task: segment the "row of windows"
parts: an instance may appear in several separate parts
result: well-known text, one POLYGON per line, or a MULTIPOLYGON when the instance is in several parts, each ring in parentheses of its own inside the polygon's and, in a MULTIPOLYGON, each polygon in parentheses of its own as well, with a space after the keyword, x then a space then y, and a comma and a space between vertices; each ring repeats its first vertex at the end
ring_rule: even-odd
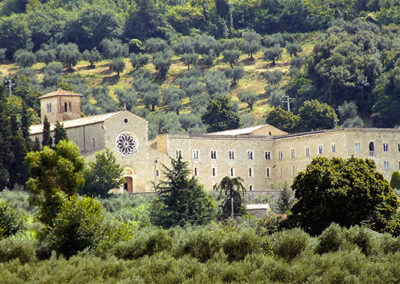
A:
MULTIPOLYGON (((235 150, 228 150, 228 160, 236 160, 236 155, 235 150)), ((200 159, 200 150, 193 150, 192 154, 192 158, 195 160, 200 159)), ((253 160, 255 156, 253 150, 247 150, 247 156, 248 160, 253 160)), ((210 150, 210 157, 212 160, 216 160, 218 156, 217 155, 217 150, 210 150)), ((265 160, 271 160, 272 158, 271 151, 265 151, 264 156, 265 160)), ((320 155, 324 153, 323 145, 317 145, 317 154, 320 155)), ((311 150, 310 146, 305 146, 305 156, 308 157, 311 155, 311 150)), ((375 146, 373 142, 369 142, 369 150, 371 154, 375 151, 375 146)), ((290 149, 290 158, 296 158, 296 149, 290 149)), ((355 145, 355 152, 361 152, 361 144, 357 142, 355 145)), ((389 143, 383 143, 383 149, 384 153, 389 151, 389 143)), ((331 152, 334 153, 336 152, 336 144, 332 143, 331 146, 331 152)), ((278 159, 281 160, 283 159, 283 151, 278 151, 278 159)), ((176 150, 176 159, 179 155, 183 155, 181 150, 176 150)), ((398 149, 400 153, 400 144, 398 144, 398 149)))
MULTIPOLYGON (((248 177, 250 178, 254 177, 254 169, 252 168, 248 168, 248 177)), ((271 176, 271 170, 270 168, 266 168, 265 172, 265 176, 266 178, 270 178, 271 176)), ((213 177, 216 177, 217 175, 217 168, 213 167, 211 170, 211 173, 213 177)), ((235 177, 235 168, 230 168, 229 174, 231 177, 235 177)), ((193 174, 194 176, 198 176, 198 168, 194 168, 193 170, 193 174)))
MULTIPOLYGON (((195 160, 200 159, 200 151, 198 150, 193 150, 192 153, 192 158, 195 160)), ((236 154, 234 150, 229 150, 228 153, 228 159, 231 160, 235 160, 236 158, 236 154)), ((210 153, 210 158, 213 160, 217 159, 217 151, 215 150, 211 150, 210 153)), ((247 156, 249 160, 253 160, 254 158, 254 152, 253 150, 249 150, 248 152, 247 150, 247 156)), ((271 160, 271 153, 270 151, 265 151, 264 153, 266 161, 267 160, 271 160)), ((176 151, 176 160, 180 155, 182 158, 182 150, 178 149, 176 151)))

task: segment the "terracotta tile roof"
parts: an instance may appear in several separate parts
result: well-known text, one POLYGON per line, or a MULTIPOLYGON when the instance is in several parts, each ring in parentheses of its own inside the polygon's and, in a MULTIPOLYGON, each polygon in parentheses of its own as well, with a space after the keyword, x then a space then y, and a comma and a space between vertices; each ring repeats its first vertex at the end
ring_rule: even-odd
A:
MULTIPOLYGON (((71 128, 98 123, 103 122, 108 119, 124 111, 119 111, 117 112, 110 113, 98 115, 79 118, 78 119, 68 120, 60 122, 63 126, 66 129, 71 128)), ((43 124, 38 124, 36 125, 32 125, 29 130, 31 135, 40 134, 43 132, 43 124)), ((52 131, 54 131, 55 127, 55 123, 52 123, 50 129, 52 131)))
POLYGON ((44 95, 38 98, 41 99, 57 96, 78 96, 82 97, 82 95, 78 93, 70 91, 68 91, 61 89, 57 89, 57 90, 44 95))

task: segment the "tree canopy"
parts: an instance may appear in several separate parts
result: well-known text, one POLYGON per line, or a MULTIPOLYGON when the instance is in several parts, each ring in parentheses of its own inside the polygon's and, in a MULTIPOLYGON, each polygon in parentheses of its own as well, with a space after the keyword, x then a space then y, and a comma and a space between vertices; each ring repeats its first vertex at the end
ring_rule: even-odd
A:
POLYGON ((319 234, 333 222, 346 227, 359 224, 366 224, 374 230, 382 232, 393 218, 396 211, 399 206, 399 202, 390 186, 381 173, 377 172, 375 164, 372 160, 367 159, 349 158, 350 159, 317 157, 307 166, 305 171, 301 172, 296 176, 292 186, 297 201, 293 207, 291 219, 294 223, 299 225, 312 234, 319 234))
POLYGON ((211 99, 208 103, 206 112, 203 114, 202 119, 203 123, 207 125, 207 132, 214 132, 232 129, 239 128, 240 124, 240 118, 233 106, 230 100, 227 96, 221 96, 214 99, 211 99))

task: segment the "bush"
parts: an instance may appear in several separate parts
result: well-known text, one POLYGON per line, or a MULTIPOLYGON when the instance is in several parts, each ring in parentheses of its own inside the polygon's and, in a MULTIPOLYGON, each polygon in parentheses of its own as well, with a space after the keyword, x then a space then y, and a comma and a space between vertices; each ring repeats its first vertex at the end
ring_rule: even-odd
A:
POLYGON ((317 253, 321 254, 329 252, 336 252, 344 242, 344 238, 342 228, 338 225, 334 223, 332 223, 328 228, 324 230, 322 234, 317 238, 319 242, 315 250, 317 253))
POLYGON ((164 250, 169 250, 172 246, 172 238, 167 231, 160 229, 156 229, 152 230, 146 230, 140 231, 136 237, 130 240, 122 242, 116 244, 113 250, 113 253, 116 257, 124 259, 136 259, 145 256, 151 256, 156 253, 160 252, 164 250))
POLYGON ((225 235, 222 243, 223 251, 227 256, 229 262, 236 261, 240 261, 244 259, 247 255, 255 253, 261 253, 263 243, 262 239, 257 236, 254 231, 247 230, 242 232, 231 232, 225 235))
POLYGON ((99 202, 89 197, 85 197, 80 199, 74 196, 69 199, 65 199, 62 206, 53 223, 54 225, 46 233, 44 241, 49 250, 53 250, 57 252, 57 254, 61 254, 68 258, 73 255, 85 249, 94 249, 99 243, 103 237, 104 229, 102 210, 101 206, 99 202))
POLYGON ((6 190, 0 191, 0 199, 5 200, 8 204, 10 206, 15 209, 22 210, 24 215, 27 215, 28 213, 35 214, 36 212, 36 208, 29 203, 29 195, 26 191, 14 189, 15 190, 6 190))
POLYGON ((295 229, 274 233, 271 238, 272 240, 272 249, 274 254, 288 261, 293 259, 301 254, 306 248, 308 244, 309 239, 309 235, 300 229, 295 227, 295 229))
POLYGON ((367 256, 371 255, 377 248, 377 245, 376 240, 371 230, 357 226, 354 226, 349 229, 344 231, 344 234, 346 239, 350 244, 355 245, 360 248, 361 251, 367 256))
POLYGON ((35 260, 35 252, 37 245, 35 241, 26 239, 18 239, 14 237, 10 237, 2 240, 0 240, 0 262, 7 262, 14 259, 18 258, 21 263, 25 263, 35 260))
POLYGON ((184 230, 176 231, 175 239, 178 239, 174 242, 173 253, 175 257, 182 257, 186 255, 196 258, 201 262, 205 262, 212 258, 220 250, 221 246, 221 242, 224 235, 224 231, 216 229, 210 230, 209 227, 199 228, 194 229, 189 227, 184 230))
POLYGON ((0 201, 0 241, 2 238, 6 238, 10 236, 15 234, 22 229, 23 225, 23 223, 22 219, 17 211, 11 207, 6 203, 0 201))

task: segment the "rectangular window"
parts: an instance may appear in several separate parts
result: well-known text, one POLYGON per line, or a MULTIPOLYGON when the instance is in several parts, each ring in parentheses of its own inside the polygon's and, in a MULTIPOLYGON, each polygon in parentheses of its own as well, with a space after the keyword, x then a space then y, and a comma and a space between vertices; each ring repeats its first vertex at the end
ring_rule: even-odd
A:
POLYGON ((177 158, 182 157, 182 150, 177 149, 176 152, 176 159, 179 159, 177 158))
POLYGON ((383 143, 383 150, 384 152, 388 152, 388 143, 383 143))
POLYGON ((47 103, 47 112, 49 113, 53 112, 52 111, 51 103, 47 103))
POLYGON ((234 160, 235 158, 235 151, 231 150, 229 151, 228 152, 228 156, 229 160, 234 160))
POLYGON ((211 153, 211 159, 217 159, 217 151, 213 150, 209 153, 211 153))
POLYGON ((251 167, 250 169, 249 167, 248 172, 249 177, 253 177, 253 171, 251 167))
POLYGON ((306 157, 310 156, 310 148, 308 145, 305 149, 305 156, 308 156, 306 157))
POLYGON ((249 191, 252 191, 253 190, 253 186, 251 185, 249 185, 249 191))
POLYGON ((384 170, 389 170, 389 161, 384 161, 384 170))
POLYGON ((355 152, 360 152, 361 151, 361 147, 360 143, 355 143, 355 152))
POLYGON ((69 104, 65 103, 65 112, 68 112, 68 105, 69 104))
POLYGON ((212 176, 215 176, 213 177, 217 176, 216 168, 212 168, 212 176))
POLYGON ((269 151, 265 151, 265 159, 267 160, 271 160, 271 152, 269 151))
POLYGON ((284 152, 280 151, 278 153, 279 160, 282 160, 283 158, 283 153, 284 152))
POLYGON ((253 150, 249 150, 248 153, 248 158, 249 160, 253 160, 254 153, 253 150))
POLYGON ((398 150, 400 153, 400 144, 398 144, 398 150))
POLYGON ((323 152, 323 146, 322 145, 318 145, 318 154, 322 154, 323 152))
POLYGON ((194 168, 194 176, 197 176, 198 175, 197 168, 194 168))
POLYGON ((295 149, 291 149, 291 158, 294 159, 295 157, 295 149))
POLYGON ((270 178, 271 172, 270 173, 270 168, 267 168, 266 171, 266 177, 269 178, 270 178))
POLYGON ((233 167, 232 169, 231 167, 230 172, 231 177, 234 177, 235 175, 235 171, 233 167))
POLYGON ((400 171, 400 160, 399 162, 399 166, 398 167, 400 171))
POLYGON ((332 143, 331 146, 331 152, 334 153, 336 152, 336 145, 332 143))
POLYGON ((72 105, 73 104, 69 103, 69 111, 72 112, 72 105))
POLYGON ((156 176, 158 179, 159 175, 159 170, 156 170, 156 176))
POLYGON ((194 150, 192 151, 193 157, 193 159, 199 159, 199 150, 194 150))

